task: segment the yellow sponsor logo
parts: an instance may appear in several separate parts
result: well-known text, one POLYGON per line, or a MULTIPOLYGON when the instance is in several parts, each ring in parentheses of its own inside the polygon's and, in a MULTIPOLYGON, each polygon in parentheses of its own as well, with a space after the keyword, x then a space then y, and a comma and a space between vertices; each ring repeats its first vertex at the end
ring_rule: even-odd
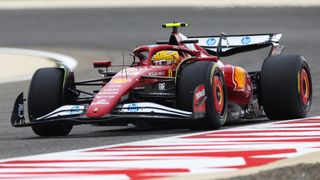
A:
POLYGON ((112 79, 111 82, 115 84, 121 84, 129 82, 129 79, 127 78, 118 78, 116 79, 112 79))

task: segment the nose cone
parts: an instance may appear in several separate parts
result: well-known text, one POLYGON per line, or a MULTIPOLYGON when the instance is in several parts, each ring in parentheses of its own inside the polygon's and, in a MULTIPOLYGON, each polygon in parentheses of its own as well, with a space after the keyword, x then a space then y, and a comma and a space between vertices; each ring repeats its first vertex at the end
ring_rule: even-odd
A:
POLYGON ((137 77, 135 76, 130 76, 124 77, 115 75, 109 83, 104 86, 95 97, 89 107, 87 111, 87 116, 90 117, 102 117, 106 115, 111 113, 114 108, 119 102, 122 96, 126 95, 128 92, 138 81, 136 81, 137 77))
POLYGON ((159 67, 155 66, 149 66, 151 67, 137 68, 138 67, 127 68, 119 72, 112 78, 110 82, 103 87, 95 97, 87 110, 86 115, 89 117, 102 117, 110 114, 115 107, 120 101, 121 97, 125 96, 133 88, 137 86, 140 82, 142 75, 149 75, 155 73, 158 75, 162 73, 165 75, 169 70, 171 66, 163 66, 159 67))

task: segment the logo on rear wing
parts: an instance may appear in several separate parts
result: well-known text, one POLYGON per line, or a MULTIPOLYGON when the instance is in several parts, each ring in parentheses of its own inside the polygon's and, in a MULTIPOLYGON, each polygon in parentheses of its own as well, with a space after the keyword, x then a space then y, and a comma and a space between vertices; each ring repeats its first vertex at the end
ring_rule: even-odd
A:
MULTIPOLYGON (((257 44, 264 43, 273 42, 277 43, 280 41, 282 34, 247 34, 243 35, 226 35, 226 39, 222 39, 222 46, 225 47, 229 46, 230 47, 236 47, 240 46, 257 44)), ((205 47, 212 48, 216 48, 218 44, 216 42, 220 41, 219 40, 219 36, 202 36, 204 37, 198 36, 200 37, 189 37, 189 39, 198 40, 198 45, 205 47)))
POLYGON ((198 45, 202 47, 211 52, 210 54, 215 55, 225 56, 227 56, 243 52, 260 49, 261 48, 265 48, 265 47, 278 45, 279 42, 281 38, 282 34, 278 33, 273 33, 268 34, 254 34, 232 35, 225 35, 221 40, 221 45, 220 42, 220 36, 209 36, 189 37, 189 40, 196 40, 198 41, 198 45), (218 53, 218 46, 222 47, 221 48, 218 53))

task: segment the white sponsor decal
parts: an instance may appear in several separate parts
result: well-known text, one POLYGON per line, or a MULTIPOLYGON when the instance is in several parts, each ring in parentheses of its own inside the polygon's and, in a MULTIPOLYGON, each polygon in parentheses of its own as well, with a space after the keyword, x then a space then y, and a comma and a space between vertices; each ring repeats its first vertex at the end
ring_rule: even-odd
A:
POLYGON ((159 71, 157 72, 152 72, 148 73, 148 75, 153 76, 164 76, 165 74, 165 72, 163 71, 159 71))
POLYGON ((79 105, 66 105, 61 107, 60 107, 57 109, 48 114, 38 118, 35 120, 39 120, 44 119, 57 117, 61 116, 78 115, 82 114, 85 108, 85 106, 79 105))
MULTIPOLYGON (((108 84, 108 88, 119 88, 123 86, 119 84, 108 84)), ((107 91, 107 89, 102 90, 105 91, 107 91)))
POLYGON ((193 113, 176 109, 164 106, 159 104, 146 102, 138 102, 140 103, 135 103, 123 104, 122 106, 118 106, 118 108, 124 108, 119 111, 122 112, 129 112, 146 113, 158 113, 163 114, 178 115, 186 117, 188 117, 193 113), (134 109, 134 111, 131 110, 134 109))
POLYGON ((204 96, 205 96, 205 89, 203 89, 195 94, 196 98, 196 102, 197 101, 204 96))
POLYGON ((22 104, 18 104, 18 115, 17 113, 18 117, 23 118, 24 116, 24 105, 22 104))
POLYGON ((165 83, 159 83, 158 86, 159 91, 164 91, 166 88, 165 83))
MULTIPOLYGON (((110 91, 116 92, 119 91, 119 88, 109 88, 104 90, 107 92, 111 92, 110 91)), ((99 94, 100 94, 100 93, 99 92, 99 94)))
MULTIPOLYGON (((107 105, 110 103, 105 99, 100 99, 92 103, 92 105, 107 105)), ((106 96, 106 98, 107 98, 107 97, 106 96)))
MULTIPOLYGON (((224 48, 221 50, 224 51, 231 49, 229 46, 240 46, 256 44, 263 43, 269 41, 271 41, 277 43, 280 41, 282 34, 275 34, 271 35, 267 34, 264 34, 260 35, 247 35, 231 36, 227 36, 227 38, 221 40, 221 44, 224 48)), ((214 36, 210 37, 207 37, 191 38, 199 41, 197 45, 210 47, 211 50, 216 51, 218 46, 219 38, 218 36, 214 36)))

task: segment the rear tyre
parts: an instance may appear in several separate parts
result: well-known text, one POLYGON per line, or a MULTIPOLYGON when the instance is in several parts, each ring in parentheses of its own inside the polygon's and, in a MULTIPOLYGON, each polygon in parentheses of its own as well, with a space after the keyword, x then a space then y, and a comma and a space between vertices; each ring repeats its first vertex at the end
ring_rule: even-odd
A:
MULTIPOLYGON (((64 76, 65 70, 61 68, 41 68, 35 72, 32 78, 29 90, 28 99, 28 111, 30 119, 34 119, 42 116, 56 109, 61 106, 65 103, 65 88, 63 87, 64 81, 64 76)), ((64 123, 58 123, 60 124, 40 125, 31 126, 34 133, 40 136, 64 136, 69 134, 73 126, 72 124, 64 123)), ((66 85, 70 83, 65 82, 66 85)))
POLYGON ((203 84, 205 87, 205 93, 207 97, 206 102, 206 117, 195 122, 191 124, 190 129, 199 129, 203 130, 212 129, 218 129, 225 123, 227 114, 227 92, 224 78, 223 74, 216 64, 216 63, 208 61, 196 61, 182 68, 179 78, 178 83, 178 93, 177 100, 179 108, 188 111, 193 111, 193 94, 196 87, 203 84))
POLYGON ((310 70, 308 65, 304 57, 299 55, 279 55, 277 56, 273 56, 266 59, 265 60, 262 67, 260 83, 261 91, 261 100, 266 116, 270 119, 285 119, 304 118, 310 110, 312 101, 312 84, 310 70))

